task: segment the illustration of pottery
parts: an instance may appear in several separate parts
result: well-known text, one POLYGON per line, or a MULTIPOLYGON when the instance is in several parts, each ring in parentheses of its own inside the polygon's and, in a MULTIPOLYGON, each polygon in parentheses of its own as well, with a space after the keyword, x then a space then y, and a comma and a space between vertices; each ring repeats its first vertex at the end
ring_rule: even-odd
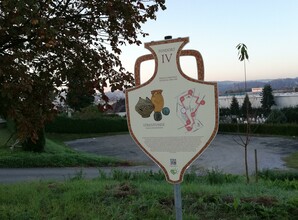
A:
POLYGON ((140 97, 139 96, 139 100, 135 107, 135 110, 144 118, 146 118, 150 117, 150 116, 154 109, 154 106, 151 101, 147 96, 146 99, 144 99, 140 97))
POLYGON ((170 113, 170 109, 168 107, 164 107, 162 110, 162 114, 165 115, 169 115, 170 113))
POLYGON ((164 106, 164 100, 162 94, 162 90, 152 90, 151 93, 152 94, 151 101, 154 106, 154 112, 161 112, 164 106))
POLYGON ((160 121, 162 118, 162 113, 160 112, 154 112, 154 120, 156 121, 160 121))
POLYGON ((152 94, 151 101, 153 103, 154 107, 154 120, 156 121, 160 121, 162 119, 162 115, 161 112, 164 106, 164 100, 162 94, 162 90, 152 90, 151 93, 152 94))

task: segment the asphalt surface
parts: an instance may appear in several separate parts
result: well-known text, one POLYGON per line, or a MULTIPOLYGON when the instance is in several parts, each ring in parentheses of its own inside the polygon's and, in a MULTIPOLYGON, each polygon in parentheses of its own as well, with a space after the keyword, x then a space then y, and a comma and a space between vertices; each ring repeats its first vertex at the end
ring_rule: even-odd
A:
MULTIPOLYGON (((209 146, 193 163, 190 168, 198 170, 217 169, 226 173, 237 174, 242 174, 245 172, 244 163, 244 148, 236 143, 241 141, 239 136, 235 135, 226 135, 218 134, 209 146)), ((109 156, 140 163, 144 165, 154 166, 155 164, 135 143, 129 135, 118 135, 114 136, 110 136, 78 140, 68 142, 65 144, 78 151, 93 153, 98 155, 109 156)), ((255 171, 255 149, 257 150, 258 164, 259 170, 268 169, 287 169, 283 160, 284 157, 294 152, 298 151, 298 138, 264 137, 252 137, 248 147, 248 156, 249 170, 251 173, 255 171)))
MULTIPOLYGON (((112 136, 76 140, 65 143, 75 150, 103 156, 109 156, 134 162, 139 164, 138 166, 128 167, 121 167, 113 168, 109 167, 97 168, 20 168, 16 169, 14 168, 0 169, 0 182, 7 183, 40 180, 65 180, 80 176, 87 178, 94 178, 100 175, 100 171, 109 174, 115 169, 122 170, 129 172, 154 170, 152 171, 160 171, 159 167, 138 147, 129 135, 118 135, 112 136)), ((193 163, 187 171, 194 170, 199 173, 207 170, 216 169, 226 173, 237 174, 244 174, 244 148, 235 142, 240 142, 239 136, 235 135, 226 135, 218 134, 210 145, 193 163)), ((258 160, 258 170, 269 169, 287 170, 283 158, 294 152, 298 151, 298 138, 263 137, 252 137, 248 149, 248 153, 249 173, 255 172, 255 149, 257 150, 258 160)))

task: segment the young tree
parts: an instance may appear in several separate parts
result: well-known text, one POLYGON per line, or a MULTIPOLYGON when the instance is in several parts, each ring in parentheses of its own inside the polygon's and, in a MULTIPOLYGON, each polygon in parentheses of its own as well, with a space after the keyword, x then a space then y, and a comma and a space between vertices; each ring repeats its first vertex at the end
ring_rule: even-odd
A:
POLYGON ((19 137, 22 141, 29 137, 33 140, 37 140, 40 132, 47 121, 53 117, 54 111, 52 102, 55 94, 61 92, 58 87, 68 85, 69 80, 72 76, 67 76, 67 70, 72 68, 77 61, 87 70, 77 75, 81 80, 92 82, 92 86, 103 94, 108 82, 112 91, 117 89, 121 90, 134 84, 132 75, 125 70, 119 58, 120 46, 130 44, 141 45, 139 37, 148 35, 140 29, 142 24, 152 19, 156 19, 156 12, 160 9, 165 10, 165 0, 133 0, 129 1, 123 0, 100 1, 80 0, 49 0, 45 1, 1 0, 0 8, 0 102, 4 107, 0 108, 0 114, 9 117, 15 121, 19 137))
MULTIPOLYGON (((240 139, 240 141, 235 140, 239 145, 244 147, 244 153, 245 167, 246 179, 248 184, 250 179, 249 180, 248 165, 248 147, 250 140, 250 127, 249 114, 251 106, 247 93, 246 94, 241 110, 242 110, 242 114, 245 110, 244 116, 245 114, 246 122, 246 131, 245 138, 239 137, 240 139)), ((247 51, 247 47, 245 44, 241 43, 239 43, 236 47, 237 51, 238 49, 239 60, 244 63, 244 67, 245 85, 245 92, 247 92, 246 73, 246 62, 244 61, 248 60, 249 57, 247 51)))
POLYGON ((274 97, 272 93, 272 89, 270 85, 270 84, 266 85, 265 85, 262 92, 262 98, 261 100, 262 108, 266 116, 268 116, 271 110, 271 108, 274 104, 275 105, 274 97))

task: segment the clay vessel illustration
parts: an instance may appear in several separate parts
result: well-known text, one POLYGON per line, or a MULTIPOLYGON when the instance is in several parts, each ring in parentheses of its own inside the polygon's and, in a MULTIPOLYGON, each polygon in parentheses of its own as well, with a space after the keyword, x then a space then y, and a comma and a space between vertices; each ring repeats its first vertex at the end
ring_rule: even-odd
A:
POLYGON ((152 90, 151 93, 152 94, 151 101, 153 103, 154 107, 154 112, 161 112, 164 106, 164 100, 162 94, 162 90, 152 90))
POLYGON ((164 106, 164 100, 162 94, 162 90, 152 90, 151 93, 152 94, 151 101, 153 103, 154 107, 154 120, 156 121, 160 121, 162 119, 162 115, 161 112, 164 106))
POLYGON ((151 101, 147 96, 146 99, 144 99, 140 97, 139 96, 139 100, 135 107, 135 110, 144 118, 146 118, 150 117, 150 116, 154 109, 154 106, 151 101))

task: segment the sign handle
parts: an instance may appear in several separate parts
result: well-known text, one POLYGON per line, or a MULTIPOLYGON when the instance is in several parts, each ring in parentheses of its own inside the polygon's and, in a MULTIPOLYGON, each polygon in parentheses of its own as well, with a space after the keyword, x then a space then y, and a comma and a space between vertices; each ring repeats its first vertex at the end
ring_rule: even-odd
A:
POLYGON ((174 194, 175 206, 176 216, 176 220, 182 220, 182 207, 181 194, 181 190, 179 182, 178 184, 174 184, 174 194))
MULTIPOLYGON (((197 74, 198 80, 200 80, 204 81, 204 66, 202 57, 200 53, 201 52, 199 52, 195 50, 182 50, 180 56, 191 56, 195 57, 197 65, 197 74)), ((142 62, 155 59, 153 58, 155 57, 151 54, 149 54, 141 56, 136 60, 135 65, 134 71, 135 73, 135 85, 138 86, 140 85, 140 67, 142 62)))

